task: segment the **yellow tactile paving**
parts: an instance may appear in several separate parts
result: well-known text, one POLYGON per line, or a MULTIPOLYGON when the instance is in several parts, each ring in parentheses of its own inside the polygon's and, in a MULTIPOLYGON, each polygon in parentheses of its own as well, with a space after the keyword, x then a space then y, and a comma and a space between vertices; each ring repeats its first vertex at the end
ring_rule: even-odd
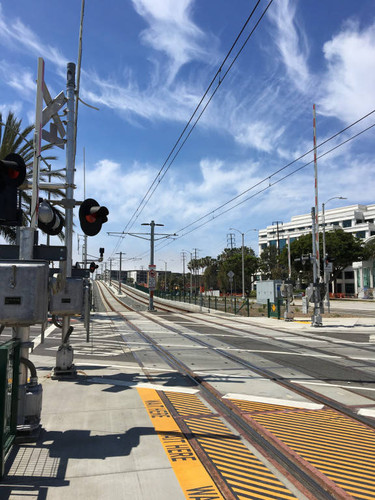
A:
POLYGON ((165 394, 180 416, 184 416, 184 422, 208 457, 212 462, 232 492, 235 498, 242 499, 268 499, 287 500, 296 498, 270 470, 244 445, 239 437, 233 434, 231 430, 214 414, 202 403, 196 395, 188 395, 169 392, 165 394))
MULTIPOLYGON (((375 500, 375 431, 333 410, 328 409, 316 410, 305 410, 289 408, 285 412, 265 410, 262 414, 254 407, 251 417, 273 434, 354 498, 358 499, 375 500)), ((242 401, 234 402, 242 408, 242 401)))
POLYGON ((160 398, 156 390, 152 389, 145 389, 137 388, 138 392, 142 399, 154 427, 158 435, 182 489, 187 499, 203 498, 219 500, 224 499, 210 476, 198 458, 196 454, 174 419, 160 398))

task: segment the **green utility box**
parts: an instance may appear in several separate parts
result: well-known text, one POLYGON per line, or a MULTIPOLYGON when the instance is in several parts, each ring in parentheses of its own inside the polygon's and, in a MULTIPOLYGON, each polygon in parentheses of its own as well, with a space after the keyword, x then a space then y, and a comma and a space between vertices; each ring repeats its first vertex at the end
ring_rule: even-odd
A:
POLYGON ((16 340, 12 340, 0 345, 0 427, 1 445, 0 468, 0 477, 3 477, 4 473, 5 459, 14 441, 17 430, 17 418, 18 396, 19 376, 20 354, 20 342, 16 340))

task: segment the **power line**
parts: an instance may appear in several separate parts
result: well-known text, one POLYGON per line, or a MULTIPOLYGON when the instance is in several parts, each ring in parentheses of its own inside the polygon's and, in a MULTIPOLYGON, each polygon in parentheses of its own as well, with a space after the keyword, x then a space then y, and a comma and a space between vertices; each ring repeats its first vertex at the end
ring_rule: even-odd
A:
MULTIPOLYGON (((240 48, 226 71, 222 77, 220 77, 223 68, 238 41, 254 14, 261 0, 258 0, 225 57, 191 116, 174 145, 156 176, 137 208, 132 215, 125 227, 123 231, 124 232, 131 228, 144 209, 150 199, 161 182, 189 137, 214 96, 218 89, 237 59, 274 0, 270 0, 260 17, 240 48), (185 134, 211 88, 219 76, 217 85, 203 109, 190 129, 186 137, 178 149, 167 167, 165 167, 185 134)), ((115 252, 120 244, 119 239, 113 252, 115 252)))
MULTIPOLYGON (((274 172, 234 197, 211 211, 180 229, 175 233, 179 233, 205 218, 241 197, 248 192, 252 190, 266 181, 269 180, 276 175, 286 169, 306 156, 314 151, 314 147, 300 156, 274 172)), ((375 109, 369 113, 333 135, 318 145, 317 149, 321 147, 325 144, 332 140, 363 120, 375 112, 375 109)), ((339 145, 320 156, 320 158, 326 154, 341 146, 365 132, 374 126, 374 124, 354 136, 345 141, 339 145)), ((311 163, 311 161, 294 171, 296 172, 303 168, 311 163)))
MULTIPOLYGON (((175 240, 180 238, 189 234, 230 211, 249 200, 262 193, 284 180, 305 168, 315 161, 312 160, 297 168, 291 172, 271 183, 271 178, 307 155, 313 151, 313 148, 299 157, 283 167, 279 169, 269 176, 258 182, 235 197, 197 219, 186 226, 176 231, 177 236, 175 240), (268 180, 269 184, 246 198, 240 201, 234 205, 219 213, 214 213, 241 197, 248 192, 249 192, 268 180), (194 227, 188 231, 185 230, 210 216, 211 214, 211 218, 194 227)), ((320 159, 358 137, 369 130, 375 127, 375 123, 366 128, 327 151, 318 156, 317 159, 320 159)), ((318 145, 317 149, 333 139, 375 112, 375 109, 347 127, 338 132, 318 145)), ((166 244, 162 248, 165 248, 166 244)))

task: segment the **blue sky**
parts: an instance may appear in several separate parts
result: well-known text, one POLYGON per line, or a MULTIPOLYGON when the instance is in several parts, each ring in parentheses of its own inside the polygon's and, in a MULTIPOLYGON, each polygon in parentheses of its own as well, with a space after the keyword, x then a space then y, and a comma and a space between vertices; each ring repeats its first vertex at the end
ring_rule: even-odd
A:
MULTIPOLYGON (((149 264, 149 242, 130 236, 121 239, 106 235, 108 231, 145 232, 148 228, 140 223, 154 221, 165 225, 158 232, 178 234, 178 239, 157 242, 155 258, 158 267, 181 271, 181 251, 199 249, 198 255, 216 257, 226 246, 230 226, 246 233, 245 243, 257 250, 257 233, 249 229, 262 229, 276 220, 287 222, 293 215, 309 213, 314 203, 314 170, 313 163, 282 181, 283 176, 313 159, 312 153, 275 175, 277 171, 313 147, 313 103, 317 109, 317 140, 318 144, 375 109, 375 11, 373 0, 328 0, 274 0, 257 28, 225 77, 188 139, 171 165, 167 162, 161 177, 157 176, 174 145, 255 5, 256 1, 198 0, 85 0, 80 98, 100 111, 79 105, 75 199, 83 199, 83 148, 86 160, 86 197, 94 197, 111 212, 99 235, 89 238, 89 254, 98 255, 99 247, 105 247, 105 258, 118 257, 117 252, 125 252, 124 259, 141 258, 124 262, 125 268, 139 268, 149 264), (133 222, 128 224, 155 179, 158 187, 133 222)), ((53 97, 65 89, 67 61, 77 62, 81 1, 66 0, 62 3, 43 0, 0 0, 0 111, 5 115, 11 109, 27 125, 35 120, 35 85, 38 56, 45 59, 45 80, 53 97)), ((319 181, 319 204, 334 196, 345 196, 347 201, 334 200, 325 208, 360 203, 374 203, 375 182, 373 173, 374 133, 372 129, 318 161, 319 181)), ((269 2, 262 0, 221 73, 221 79, 269 2)), ((322 154, 375 122, 374 113, 318 150, 322 154)), ((56 170, 65 166, 65 153, 56 148, 56 170)), ((80 260, 82 241, 74 235, 74 260, 80 260)), ((217 77, 207 97, 218 85, 217 77)), ((241 242, 240 234, 236 233, 237 247, 241 242)), ((76 232, 82 234, 76 217, 76 232)))

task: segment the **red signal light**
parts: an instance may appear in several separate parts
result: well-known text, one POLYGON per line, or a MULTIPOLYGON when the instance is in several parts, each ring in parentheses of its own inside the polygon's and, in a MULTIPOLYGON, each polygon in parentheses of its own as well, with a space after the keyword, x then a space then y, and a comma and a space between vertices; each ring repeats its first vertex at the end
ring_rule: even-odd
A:
POLYGON ((86 235, 91 236, 98 234, 101 229, 102 224, 108 221, 108 217, 109 212, 107 208, 99 205, 97 201, 89 198, 82 202, 80 207, 79 214, 80 224, 83 231, 86 235))

